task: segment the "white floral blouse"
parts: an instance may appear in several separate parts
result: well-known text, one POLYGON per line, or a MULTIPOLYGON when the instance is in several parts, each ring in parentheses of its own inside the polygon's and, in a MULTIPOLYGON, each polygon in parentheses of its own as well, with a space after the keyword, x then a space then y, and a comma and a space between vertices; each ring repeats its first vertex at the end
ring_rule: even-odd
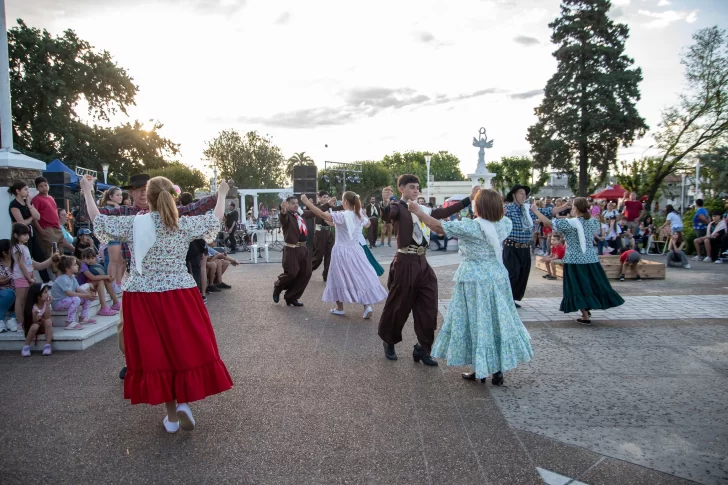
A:
POLYGON ((202 238, 209 242, 213 240, 220 228, 220 222, 214 214, 198 216, 180 217, 178 230, 171 230, 162 225, 158 212, 152 212, 156 233, 156 240, 145 256, 142 262, 142 274, 137 273, 133 244, 133 221, 135 216, 111 216, 99 215, 94 221, 94 233, 103 244, 115 240, 128 243, 132 250, 130 276, 123 285, 123 290, 131 292, 159 292, 196 287, 196 283, 186 268, 186 256, 191 240, 202 238))

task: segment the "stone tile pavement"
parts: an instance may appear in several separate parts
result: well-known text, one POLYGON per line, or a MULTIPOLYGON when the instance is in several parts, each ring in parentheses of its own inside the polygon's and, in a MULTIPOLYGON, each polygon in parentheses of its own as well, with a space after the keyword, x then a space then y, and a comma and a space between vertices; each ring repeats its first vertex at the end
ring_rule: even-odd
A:
MULTIPOLYGON (((592 321, 652 320, 728 318, 728 296, 724 295, 648 296, 624 296, 625 303, 618 307, 607 310, 593 310, 592 321)), ((566 313, 559 311, 561 298, 526 298, 519 304, 523 307, 518 310, 522 322, 543 322, 573 320, 581 317, 580 312, 566 313)), ((444 315, 451 300, 445 299, 439 299, 439 310, 444 315)))
MULTIPOLYGON (((467 368, 426 367, 410 359, 415 337, 411 320, 406 324, 397 362, 386 361, 375 327, 383 304, 378 304, 373 321, 363 321, 358 308, 347 307, 347 317, 334 317, 320 300, 324 287, 319 270, 314 275, 299 309, 271 303, 272 283, 281 268, 271 263, 233 267, 225 277, 234 289, 210 296, 209 309, 221 354, 236 385, 231 391, 192 404, 197 430, 170 436, 162 430, 162 407, 131 406, 122 399, 122 383, 117 376, 123 360, 112 338, 81 352, 59 352, 50 357, 21 358, 17 352, 0 352, 0 406, 5 412, 0 430, 2 483, 164 483, 219 484, 224 483, 509 484, 560 484, 573 480, 590 485, 662 485, 715 484, 725 482, 728 433, 725 421, 728 383, 728 324, 723 320, 698 319, 609 321, 588 329, 571 322, 526 322, 536 351, 534 361, 506 374, 506 386, 499 388, 461 380, 460 373, 467 368)), ((452 291, 450 254, 431 258, 440 279, 441 295, 452 291)))

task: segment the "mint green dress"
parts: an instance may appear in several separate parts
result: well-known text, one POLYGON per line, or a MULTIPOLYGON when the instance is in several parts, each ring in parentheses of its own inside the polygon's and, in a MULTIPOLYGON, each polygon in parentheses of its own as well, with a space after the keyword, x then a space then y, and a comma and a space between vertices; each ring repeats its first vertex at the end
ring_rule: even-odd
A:
MULTIPOLYGON (((478 379, 500 371, 504 372, 515 368, 518 364, 530 361, 533 355, 529 335, 518 314, 513 301, 507 268, 497 260, 496 251, 502 252, 502 247, 492 247, 486 239, 478 222, 469 218, 458 221, 442 222, 447 238, 458 238, 462 257, 460 265, 454 276, 455 286, 444 322, 431 351, 434 357, 447 359, 447 364, 453 366, 472 365, 478 379)), ((506 217, 494 223, 500 243, 507 238, 512 228, 512 220, 506 217)))

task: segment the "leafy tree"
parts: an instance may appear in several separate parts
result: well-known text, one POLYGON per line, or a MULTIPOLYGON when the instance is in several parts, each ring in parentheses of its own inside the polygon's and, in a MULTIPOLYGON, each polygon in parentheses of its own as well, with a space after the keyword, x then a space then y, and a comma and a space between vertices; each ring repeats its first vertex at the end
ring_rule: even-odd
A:
POLYGON ((725 31, 715 26, 697 31, 693 36, 694 44, 690 46, 681 61, 685 68, 685 75, 687 83, 687 92, 680 95, 678 103, 663 111, 658 133, 654 137, 663 154, 656 162, 654 179, 649 188, 647 204, 651 205, 663 180, 669 175, 686 168, 686 158, 708 154, 720 144, 728 141, 728 38, 725 31))
MULTIPOLYGON (((207 142, 207 146, 203 152, 204 156, 216 166, 222 179, 231 179, 235 182, 235 186, 242 189, 267 188, 283 187, 285 180, 285 159, 279 147, 271 143, 269 139, 262 137, 255 131, 251 131, 242 136, 236 129, 224 130, 212 140, 207 142)), ((265 196, 261 195, 260 200, 268 205, 277 200, 277 195, 265 196)))
POLYGON ((635 104, 640 98, 638 85, 642 78, 641 68, 632 69, 634 61, 624 54, 625 42, 630 32, 626 24, 616 24, 606 15, 612 6, 608 0, 562 0, 561 16, 548 25, 553 31, 551 41, 559 46, 553 54, 558 64, 557 71, 547 83, 543 102, 534 110, 539 121, 529 128, 527 139, 531 145, 536 167, 542 169, 552 168, 570 174, 570 179, 578 179, 577 193, 582 196, 587 195, 591 186, 595 186, 605 178, 611 164, 615 162, 619 145, 630 146, 635 138, 643 136, 648 128, 643 118, 639 116, 635 104))
POLYGON ((68 165, 77 165, 101 171, 101 162, 110 163, 110 179, 116 183, 126 181, 131 173, 164 165, 165 157, 177 154, 178 146, 157 134, 161 124, 157 122, 152 130, 145 131, 138 121, 113 127, 90 125, 81 119, 78 112, 79 103, 83 101, 92 122, 109 122, 112 115, 119 113, 126 114, 128 106, 133 105, 138 88, 124 68, 119 67, 107 51, 97 51, 87 42, 78 38, 74 31, 69 30, 54 38, 48 31, 29 27, 19 18, 18 25, 8 31, 8 42, 14 140, 15 147, 22 152, 45 161, 61 157, 68 165))
MULTIPOLYGON (((417 151, 404 153, 396 152, 391 155, 386 155, 381 162, 391 171, 392 179, 391 184, 394 186, 398 177, 403 174, 413 174, 419 176, 421 188, 426 188, 428 183, 427 178, 427 170, 425 158, 426 152, 417 151)), ((430 170, 430 174, 435 181, 457 181, 465 179, 459 167, 460 161, 456 156, 446 151, 440 151, 432 155, 430 170)))
POLYGON ((656 171, 656 166, 658 159, 650 157, 631 161, 623 161, 619 163, 619 170, 615 176, 616 182, 625 189, 631 192, 635 192, 640 196, 647 194, 654 180, 656 171))
POLYGON ((723 196, 720 194, 728 194, 728 146, 723 146, 717 148, 709 153, 703 154, 698 157, 702 166, 701 173, 701 179, 706 178, 710 180, 710 188, 715 196, 723 196))
POLYGON ((153 169, 148 172, 152 177, 157 176, 163 176, 169 179, 175 184, 179 186, 183 192, 188 192, 193 193, 197 190, 209 186, 205 176, 200 170, 184 164, 178 161, 175 161, 168 164, 163 168, 159 168, 153 169))
POLYGON ((294 167, 299 166, 304 166, 315 165, 314 160, 304 152, 295 153, 287 160, 286 171, 286 175, 291 182, 293 178, 293 173, 294 167))
POLYGON ((506 194, 515 184, 528 184, 531 188, 531 193, 536 194, 539 189, 543 187, 548 180, 549 176, 547 172, 541 171, 539 176, 532 184, 531 180, 534 179, 534 164, 532 159, 528 157, 502 157, 499 162, 492 162, 485 164, 488 171, 497 175, 492 180, 492 184, 494 189, 502 194, 506 194))

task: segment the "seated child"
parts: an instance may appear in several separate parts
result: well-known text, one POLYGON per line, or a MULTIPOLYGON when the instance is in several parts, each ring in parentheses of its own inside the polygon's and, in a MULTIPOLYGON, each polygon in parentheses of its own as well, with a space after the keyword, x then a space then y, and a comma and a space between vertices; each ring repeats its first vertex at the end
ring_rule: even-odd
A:
POLYGON ((98 315, 105 316, 112 316, 117 314, 121 306, 118 300, 112 285, 113 277, 106 274, 102 265, 97 262, 97 255, 95 250, 89 247, 81 250, 81 265, 79 273, 76 277, 78 283, 82 285, 87 284, 98 293, 100 308, 98 315), (112 300, 113 304, 110 309, 105 298, 105 289, 108 293, 112 300))
POLYGON ((53 285, 50 293, 52 301, 51 306, 54 311, 68 310, 65 329, 70 330, 80 330, 84 328, 82 323, 95 324, 96 320, 88 318, 90 304, 96 297, 88 284, 80 285, 74 276, 79 272, 78 262, 74 256, 60 256, 56 254, 52 258, 59 274, 53 285), (81 314, 78 322, 74 322, 79 307, 81 307, 81 314))
POLYGON ((621 249, 622 252, 620 256, 621 267, 619 279, 621 281, 625 281, 625 266, 632 266, 635 272, 636 276, 636 281, 642 281, 637 269, 637 266, 641 259, 641 255, 638 251, 631 249, 621 249))
POLYGON ((556 280, 555 271, 552 264, 560 264, 565 254, 565 246, 561 234, 557 233, 551 233, 551 254, 542 258, 545 263, 547 271, 547 274, 542 277, 551 280, 556 280))
POLYGON ((81 250, 88 248, 92 248, 96 249, 93 239, 91 237, 91 230, 84 228, 78 230, 77 236, 77 240, 75 246, 74 252, 74 256, 79 260, 81 259, 81 250))
POLYGON ((21 353, 22 358, 31 356, 30 345, 37 334, 41 326, 43 326, 45 337, 45 344, 41 355, 47 356, 52 354, 51 345, 53 333, 52 322, 50 316, 50 297, 49 293, 50 285, 46 283, 34 283, 29 288, 24 308, 25 313, 24 324, 24 329, 26 336, 25 343, 21 353))

